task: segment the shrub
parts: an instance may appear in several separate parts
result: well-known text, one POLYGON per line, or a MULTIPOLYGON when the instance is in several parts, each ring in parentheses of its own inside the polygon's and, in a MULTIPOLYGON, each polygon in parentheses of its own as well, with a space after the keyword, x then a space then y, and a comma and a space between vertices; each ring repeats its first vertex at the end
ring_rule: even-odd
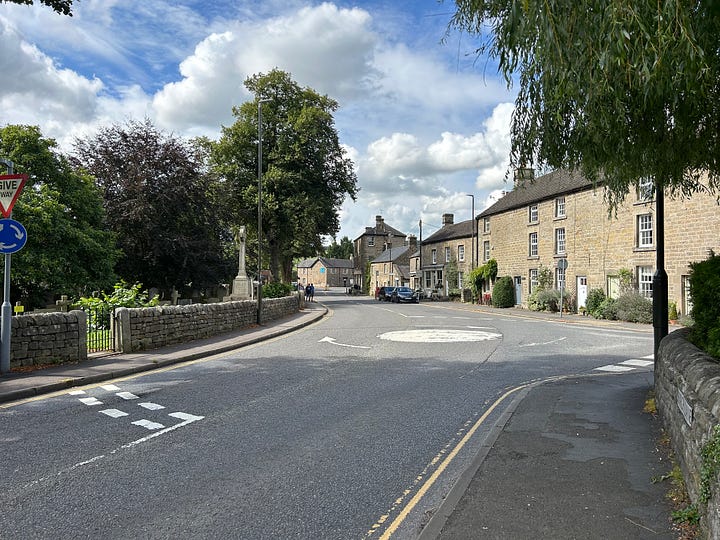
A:
POLYGON ((262 292, 263 290, 263 297, 268 298, 279 298, 289 296, 294 290, 293 286, 290 284, 278 282, 274 282, 263 285, 262 292))
POLYGON ((593 315, 595 318, 611 320, 617 320, 617 311, 616 300, 608 297, 599 305, 596 311, 593 315))
POLYGON ((515 305, 515 294, 513 281, 510 276, 503 276, 497 280, 493 288, 492 297, 492 302, 494 307, 507 308, 515 305))
POLYGON ((622 295, 617 299, 616 306, 616 313, 617 319, 625 321, 641 323, 653 323, 653 314, 652 301, 635 292, 622 295))
POLYGON ((559 311, 560 292, 558 290, 550 289, 547 289, 538 291, 535 298, 536 308, 537 311, 548 311, 555 312, 559 311))
POLYGON ((678 319, 678 315, 677 306, 676 302, 671 301, 668 305, 668 318, 671 320, 676 320, 678 319))
POLYGON ((690 293, 693 300, 692 318, 694 323, 690 338, 697 346, 716 358, 720 358, 720 256, 711 254, 710 258, 704 261, 691 264, 690 285, 690 293))
POLYGON ((599 288, 595 288, 590 290, 586 301, 586 306, 587 312, 594 316, 599 307, 606 298, 606 296, 603 290, 599 288))

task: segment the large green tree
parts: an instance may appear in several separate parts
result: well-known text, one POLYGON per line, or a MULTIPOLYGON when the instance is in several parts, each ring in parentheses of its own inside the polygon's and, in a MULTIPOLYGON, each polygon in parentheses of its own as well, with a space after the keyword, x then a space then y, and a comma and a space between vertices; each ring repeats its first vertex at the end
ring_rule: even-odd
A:
POLYGON ((353 254, 354 247, 352 242, 347 236, 343 236, 338 244, 335 238, 333 241, 325 250, 325 255, 330 258, 345 259, 349 259, 353 254))
POLYGON ((182 291, 190 289, 201 290, 229 282, 237 268, 231 245, 232 236, 223 226, 220 217, 217 183, 207 169, 206 159, 209 145, 207 141, 190 142, 162 132, 147 119, 103 128, 93 137, 76 140, 73 161, 79 170, 85 170, 92 174, 102 194, 110 229, 116 233, 123 254, 117 265, 117 273, 128 282, 139 281, 147 287, 155 286, 167 291, 173 288, 182 291))
POLYGON ((690 194, 701 189, 717 190, 720 185, 720 4, 715 0, 667 0, 652 2, 617 0, 586 0, 575 2, 564 0, 456 0, 457 10, 451 22, 454 27, 482 37, 481 52, 491 55, 509 84, 519 84, 512 125, 512 165, 519 166, 546 165, 580 170, 589 178, 606 184, 608 201, 615 206, 643 178, 653 178, 658 188, 670 193, 690 194), (702 173, 709 174, 709 184, 701 182, 702 173))
POLYGON ((269 268, 275 277, 287 282, 292 279, 293 259, 322 253, 322 236, 336 234, 339 229, 338 211, 347 195, 354 199, 357 192, 356 177, 352 163, 341 148, 333 117, 338 105, 336 101, 309 88, 299 86, 286 71, 274 70, 269 73, 252 76, 244 84, 256 96, 254 100, 233 109, 236 120, 232 126, 223 128, 223 135, 216 145, 213 154, 216 172, 227 181, 229 211, 228 215, 236 224, 245 224, 257 239, 257 204, 258 200, 257 165, 258 104, 261 100, 263 133, 262 192, 264 253, 269 253, 269 268))
MULTIPOLYGON (((58 13, 70 16, 72 16, 72 6, 73 0, 39 0, 39 3, 50 7, 58 13)), ((2 0, 3 3, 14 3, 24 5, 33 5, 35 0, 2 0)))
POLYGON ((66 158, 55 150, 56 144, 54 140, 43 137, 38 127, 12 125, 0 128, 0 156, 13 162, 15 172, 28 174, 29 178, 13 209, 13 217, 27 228, 27 244, 23 249, 12 256, 11 279, 13 301, 20 300, 31 307, 41 307, 61 294, 77 297, 110 287, 116 280, 113 268, 118 256, 114 235, 107 231, 101 195, 89 175, 73 170, 66 158))

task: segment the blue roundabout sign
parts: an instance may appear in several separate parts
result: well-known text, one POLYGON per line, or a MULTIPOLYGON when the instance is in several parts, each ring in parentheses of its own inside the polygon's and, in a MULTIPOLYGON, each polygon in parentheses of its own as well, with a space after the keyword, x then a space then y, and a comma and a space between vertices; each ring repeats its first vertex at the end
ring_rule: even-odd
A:
POLYGON ((21 223, 12 219, 0 219, 0 254, 11 254, 16 252, 23 248, 27 241, 27 231, 21 223))

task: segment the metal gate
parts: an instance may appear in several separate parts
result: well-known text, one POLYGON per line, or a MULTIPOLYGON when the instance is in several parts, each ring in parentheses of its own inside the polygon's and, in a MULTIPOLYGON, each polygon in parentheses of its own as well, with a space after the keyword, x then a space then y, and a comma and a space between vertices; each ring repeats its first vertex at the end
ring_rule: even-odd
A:
POLYGON ((87 316, 87 350, 88 354, 115 350, 115 332, 114 309, 110 306, 104 305, 90 308, 83 308, 87 316))

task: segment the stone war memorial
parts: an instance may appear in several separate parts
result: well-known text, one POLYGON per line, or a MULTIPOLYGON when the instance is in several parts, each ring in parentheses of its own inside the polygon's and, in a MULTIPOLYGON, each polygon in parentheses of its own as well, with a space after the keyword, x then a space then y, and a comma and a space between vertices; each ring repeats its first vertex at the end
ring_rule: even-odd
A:
POLYGON ((243 300, 251 298, 252 284, 246 273, 245 262, 246 232, 245 226, 238 226, 234 236, 236 245, 239 252, 239 259, 238 272, 233 282, 230 296, 223 298, 224 301, 234 301, 243 300))

